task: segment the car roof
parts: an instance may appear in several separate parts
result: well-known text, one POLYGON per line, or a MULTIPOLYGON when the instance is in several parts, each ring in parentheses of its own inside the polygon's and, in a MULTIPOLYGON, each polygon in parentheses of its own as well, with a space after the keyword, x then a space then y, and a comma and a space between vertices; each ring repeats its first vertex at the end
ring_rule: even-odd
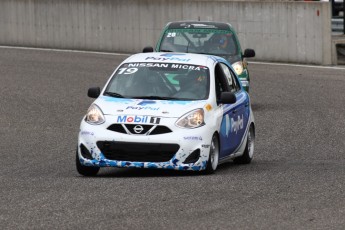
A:
POLYGON ((205 21, 173 21, 175 22, 170 22, 166 25, 166 29, 208 29, 231 30, 233 29, 231 25, 231 24, 223 22, 205 21))
POLYGON ((211 55, 198 54, 192 53, 177 53, 171 52, 167 53, 161 52, 151 52, 149 53, 141 53, 135 54, 127 58, 123 63, 134 62, 150 62, 167 63, 188 64, 197 65, 201 65, 211 67, 213 67, 215 63, 220 61, 224 62, 228 62, 223 58, 211 55))

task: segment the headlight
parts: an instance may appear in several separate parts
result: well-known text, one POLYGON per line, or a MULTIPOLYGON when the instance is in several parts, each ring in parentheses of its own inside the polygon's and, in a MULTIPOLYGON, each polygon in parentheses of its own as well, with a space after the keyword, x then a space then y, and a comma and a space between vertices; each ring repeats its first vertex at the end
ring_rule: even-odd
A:
POLYGON ((93 104, 89 107, 89 108, 86 115, 85 120, 88 123, 93 125, 97 125, 101 124, 105 122, 105 118, 102 111, 101 110, 97 105, 93 104))
POLYGON ((237 75, 241 75, 243 71, 243 64, 240 60, 240 62, 235 62, 237 63, 232 64, 232 66, 234 69, 237 75))
POLYGON ((204 125, 205 125, 204 120, 204 113, 203 109, 196 109, 184 115, 180 118, 177 120, 176 125, 181 128, 187 128, 191 129, 200 127, 204 125))

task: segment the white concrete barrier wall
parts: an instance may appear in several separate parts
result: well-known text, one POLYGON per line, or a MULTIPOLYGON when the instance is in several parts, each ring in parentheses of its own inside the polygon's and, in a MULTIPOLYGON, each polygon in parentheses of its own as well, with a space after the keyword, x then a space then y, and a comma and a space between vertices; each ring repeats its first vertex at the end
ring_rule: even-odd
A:
POLYGON ((153 0, 0 0, 0 45, 39 47, 133 53, 141 51, 143 47, 149 45, 154 46, 164 25, 170 21, 194 19, 230 22, 235 28, 239 36, 243 50, 247 48, 253 48, 257 53, 255 60, 285 62, 320 64, 326 65, 331 64, 331 26, 330 5, 325 2, 283 2, 249 1, 251 2, 225 0, 221 1, 153 0))

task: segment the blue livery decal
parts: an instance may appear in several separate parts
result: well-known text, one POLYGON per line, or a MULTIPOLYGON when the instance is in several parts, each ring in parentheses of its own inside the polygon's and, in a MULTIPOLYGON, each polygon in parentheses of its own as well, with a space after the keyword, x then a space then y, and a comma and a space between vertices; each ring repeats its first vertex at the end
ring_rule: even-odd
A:
POLYGON ((102 96, 98 99, 105 101, 106 102, 113 102, 127 104, 133 103, 136 99, 135 99, 119 98, 107 96, 102 96))
POLYGON ((161 56, 168 57, 180 56, 184 56, 187 54, 180 53, 182 54, 172 53, 167 53, 159 55, 161 56))
POLYGON ((144 100, 140 102, 139 101, 138 105, 144 106, 152 104, 156 104, 156 101, 144 100))

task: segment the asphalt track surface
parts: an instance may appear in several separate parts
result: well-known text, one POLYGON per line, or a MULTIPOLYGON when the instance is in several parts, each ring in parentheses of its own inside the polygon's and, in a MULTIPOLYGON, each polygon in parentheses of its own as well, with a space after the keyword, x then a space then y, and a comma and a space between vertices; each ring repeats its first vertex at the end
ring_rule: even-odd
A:
POLYGON ((256 120, 256 135, 255 157, 252 164, 240 166, 229 163, 220 166, 214 175, 200 175, 195 173, 157 170, 119 169, 113 168, 101 170, 98 177, 88 178, 78 175, 75 168, 75 151, 80 121, 92 100, 86 96, 88 87, 103 86, 113 70, 126 56, 85 53, 30 50, 0 48, 0 135, 1 162, 0 171, 0 229, 237 229, 344 229, 345 223, 345 69, 339 69, 250 63, 252 84, 251 89, 252 106, 256 120))

